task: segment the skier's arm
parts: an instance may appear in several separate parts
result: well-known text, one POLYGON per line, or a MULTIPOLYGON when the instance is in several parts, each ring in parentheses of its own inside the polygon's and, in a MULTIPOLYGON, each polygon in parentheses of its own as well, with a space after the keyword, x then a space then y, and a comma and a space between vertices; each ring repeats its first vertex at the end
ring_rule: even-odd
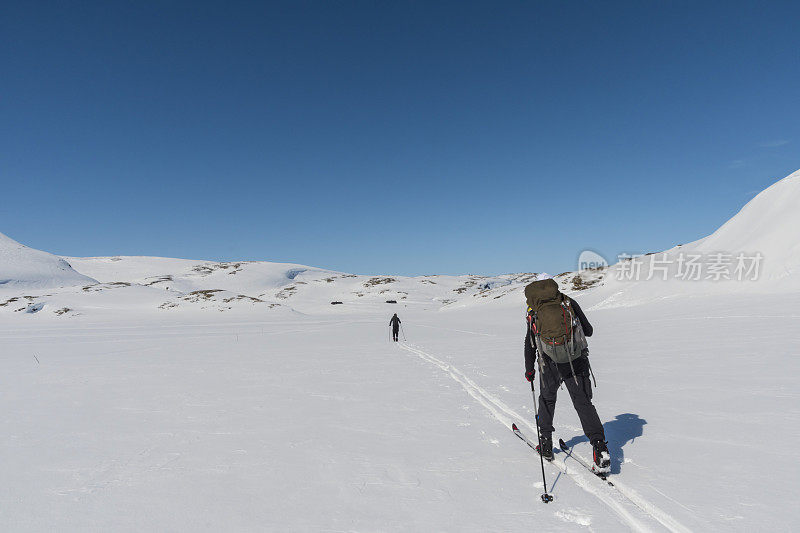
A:
POLYGON ((525 346, 524 351, 526 374, 528 374, 535 371, 536 365, 536 350, 533 346, 531 342, 531 332, 528 328, 525 338, 525 346))
POLYGON ((587 337, 592 336, 593 332, 593 328, 586 317, 584 313, 579 305, 574 299, 570 298, 571 304, 572 307, 578 317, 585 335, 587 337))

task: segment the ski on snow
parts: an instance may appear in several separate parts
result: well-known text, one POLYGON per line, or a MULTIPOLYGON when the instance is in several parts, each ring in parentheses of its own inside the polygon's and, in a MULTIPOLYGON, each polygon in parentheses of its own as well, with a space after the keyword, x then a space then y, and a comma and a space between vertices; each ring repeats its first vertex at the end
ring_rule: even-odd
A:
POLYGON ((563 439, 559 439, 559 449, 568 456, 574 459, 592 473, 604 481, 610 486, 614 486, 613 482, 609 481, 607 478, 609 472, 596 471, 593 465, 588 462, 583 458, 574 454, 572 449, 567 446, 563 439))
POLYGON ((538 453, 538 451, 536 448, 536 444, 532 443, 518 428, 514 422, 512 425, 512 429, 516 436, 517 436, 527 444, 531 448, 538 453))
MULTIPOLYGON (((581 457, 574 454, 572 449, 567 446, 563 439, 559 439, 559 451, 576 460, 579 464, 604 481, 609 485, 613 487, 615 485, 610 481, 607 478, 608 473, 603 473, 595 471, 590 463, 581 457)), ((524 435, 514 422, 512 425, 512 430, 516 436, 517 436, 537 453, 536 444, 531 441, 524 435)))

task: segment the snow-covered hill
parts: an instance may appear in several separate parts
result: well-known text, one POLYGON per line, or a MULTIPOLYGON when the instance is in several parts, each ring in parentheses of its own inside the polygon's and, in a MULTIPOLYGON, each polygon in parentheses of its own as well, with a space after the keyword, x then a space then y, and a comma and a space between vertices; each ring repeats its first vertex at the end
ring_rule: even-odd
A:
MULTIPOLYGON (((520 299, 523 286, 538 277, 534 272, 499 276, 430 276, 408 277, 392 275, 362 276, 302 265, 256 261, 220 262, 148 257, 58 257, 23 246, 2 235, 0 242, 0 287, 23 289, 27 300, 20 301, 21 293, 7 296, 17 298, 13 305, 0 305, 0 310, 47 309, 65 316, 132 308, 176 312, 184 310, 252 311, 281 309, 307 313, 342 313, 333 303, 363 309, 385 307, 389 302, 432 309, 458 309, 489 304, 507 298, 520 299), (67 286, 67 288, 37 293, 31 290, 67 286)), ((800 209, 800 170, 772 185, 749 202, 740 212, 709 237, 660 253, 632 258, 605 269, 566 273, 556 277, 565 293, 587 292, 589 304, 598 307, 628 306, 677 297, 736 293, 771 294, 800 290, 800 209)))
MULTIPOLYGON (((36 284, 22 282, 35 276, 9 276, 8 286, 17 287, 21 293, 7 292, 0 302, 0 311, 45 311, 38 316, 53 314, 64 318, 148 309, 156 313, 167 311, 174 313, 201 311, 265 312, 273 316, 279 310, 315 314, 342 314, 342 309, 375 310, 389 306, 456 309, 474 305, 484 305, 519 293, 525 285, 540 275, 531 273, 490 276, 468 275, 454 276, 436 275, 412 277, 392 275, 355 275, 296 264, 256 261, 220 262, 151 257, 76 257, 52 258, 55 262, 76 267, 70 285, 59 289, 51 289, 52 284, 36 284)), ((565 291, 583 290, 600 280, 597 272, 557 275, 565 291)), ((35 272, 38 263, 27 264, 22 258, 15 261, 19 271, 35 272)))
POLYGON ((800 289, 800 208, 800 169, 761 192, 742 208, 739 213, 732 218, 711 235, 705 238, 681 247, 681 251, 708 254, 720 252, 755 254, 759 253, 763 256, 763 260, 756 286, 784 291, 800 289))
POLYGON ((630 306, 652 301, 679 297, 730 294, 780 294, 800 291, 800 211, 800 170, 777 182, 760 193, 742 208, 738 213, 712 234, 695 242, 677 246, 664 252, 624 260, 609 268, 601 287, 591 297, 598 307, 630 306))
POLYGON ((66 258, 79 270, 102 282, 99 286, 83 288, 83 292, 118 291, 146 287, 160 291, 149 293, 157 300, 150 303, 153 310, 169 310, 175 312, 188 309, 212 309, 226 311, 280 306, 305 313, 341 313, 342 308, 372 309, 389 305, 420 306, 429 308, 454 307, 501 298, 536 278, 537 274, 521 274, 498 276, 442 276, 438 275, 414 277, 391 275, 357 275, 294 264, 257 261, 223 262, 201 261, 148 257, 118 257, 74 258, 66 258))
POLYGON ((76 272, 65 259, 58 257, 46 252, 27 247, 0 233, 0 290, 19 290, 52 288, 97 283, 94 279, 76 272))

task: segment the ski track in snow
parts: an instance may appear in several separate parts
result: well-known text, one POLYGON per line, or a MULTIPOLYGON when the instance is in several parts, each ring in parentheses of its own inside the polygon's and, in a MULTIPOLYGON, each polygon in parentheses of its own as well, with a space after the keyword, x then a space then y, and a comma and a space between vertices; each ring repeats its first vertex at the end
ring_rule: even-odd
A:
MULTIPOLYGON (((626 507, 626 503, 631 504, 673 533, 688 533, 692 530, 685 527, 674 518, 619 481, 617 477, 613 478, 615 490, 604 483, 601 485, 594 480, 569 469, 567 464, 562 460, 554 460, 549 463, 572 479, 580 488, 593 495, 615 512, 619 518, 634 531, 645 532, 652 530, 632 515, 626 507)), ((436 366, 450 375, 453 380, 460 384, 465 391, 484 407, 501 423, 508 429, 514 421, 527 426, 532 432, 537 430, 526 418, 515 411, 499 399, 478 385, 460 370, 452 365, 408 343, 399 343, 399 347, 436 366)))

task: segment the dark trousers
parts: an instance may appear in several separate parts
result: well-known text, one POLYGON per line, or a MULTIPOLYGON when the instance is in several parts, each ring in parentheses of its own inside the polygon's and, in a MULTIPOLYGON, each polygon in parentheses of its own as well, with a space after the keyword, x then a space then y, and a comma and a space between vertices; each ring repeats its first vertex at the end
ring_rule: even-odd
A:
POLYGON ((394 326, 392 329, 392 333, 393 339, 396 343, 398 340, 399 327, 398 326, 394 326))
POLYGON ((569 393, 574 407, 579 417, 584 433, 591 441, 597 439, 605 440, 603 427, 592 401, 592 393, 588 360, 585 356, 574 360, 571 369, 569 364, 557 364, 545 355, 540 355, 542 365, 539 369, 540 379, 540 390, 538 412, 538 424, 543 434, 549 436, 554 432, 553 421, 554 413, 559 386, 563 382, 569 393))

